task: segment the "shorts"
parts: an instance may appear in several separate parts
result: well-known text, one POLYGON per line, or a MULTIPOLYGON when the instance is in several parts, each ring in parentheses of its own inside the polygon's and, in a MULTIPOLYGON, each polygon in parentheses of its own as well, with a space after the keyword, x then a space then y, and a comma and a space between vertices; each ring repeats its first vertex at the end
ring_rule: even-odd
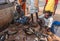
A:
POLYGON ((37 12, 38 12, 38 8, 34 7, 30 7, 29 12, 31 13, 29 14, 33 14, 37 12))

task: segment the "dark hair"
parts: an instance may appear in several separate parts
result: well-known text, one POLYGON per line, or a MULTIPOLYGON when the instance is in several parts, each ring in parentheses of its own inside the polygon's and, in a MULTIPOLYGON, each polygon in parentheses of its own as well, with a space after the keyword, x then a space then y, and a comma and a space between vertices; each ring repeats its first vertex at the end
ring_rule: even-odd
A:
POLYGON ((26 2, 26 0, 22 0, 22 2, 26 2))
POLYGON ((51 15, 52 17, 52 13, 54 12, 46 11, 43 13, 48 13, 50 17, 51 15))
POLYGON ((20 10, 22 8, 21 5, 17 5, 16 8, 16 10, 20 10))

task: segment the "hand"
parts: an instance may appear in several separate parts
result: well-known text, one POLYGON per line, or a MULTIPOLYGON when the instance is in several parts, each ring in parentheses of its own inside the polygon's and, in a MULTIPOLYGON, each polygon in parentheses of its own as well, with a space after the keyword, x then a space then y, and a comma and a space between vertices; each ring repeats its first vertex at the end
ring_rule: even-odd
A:
POLYGON ((50 28, 47 28, 47 31, 50 32, 50 28))
POLYGON ((52 15, 54 16, 55 15, 55 11, 52 15))

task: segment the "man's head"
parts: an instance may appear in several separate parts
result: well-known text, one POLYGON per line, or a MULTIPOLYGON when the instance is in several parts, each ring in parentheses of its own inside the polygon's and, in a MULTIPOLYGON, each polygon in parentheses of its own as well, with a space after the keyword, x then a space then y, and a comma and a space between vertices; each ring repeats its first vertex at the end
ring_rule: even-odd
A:
POLYGON ((52 16, 52 12, 48 11, 44 11, 46 12, 43 14, 45 14, 45 18, 50 18, 48 17, 52 16))
POLYGON ((16 8, 17 12, 20 12, 22 8, 21 9, 21 5, 17 5, 16 8))

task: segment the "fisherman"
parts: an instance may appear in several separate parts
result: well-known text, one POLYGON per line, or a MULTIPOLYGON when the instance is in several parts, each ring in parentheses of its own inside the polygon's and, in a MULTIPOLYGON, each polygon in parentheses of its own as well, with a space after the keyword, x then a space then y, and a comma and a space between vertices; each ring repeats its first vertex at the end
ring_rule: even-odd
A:
POLYGON ((24 15, 24 12, 22 8, 21 9, 21 5, 17 5, 16 10, 14 14, 14 21, 18 23, 27 24, 30 19, 30 18, 24 15))
POLYGON ((48 11, 49 12, 44 12, 46 13, 40 16, 39 17, 38 21, 39 25, 44 27, 44 26, 48 28, 47 31, 50 31, 55 34, 55 30, 54 32, 55 27, 53 26, 58 26, 56 27, 60 26, 60 21, 56 21, 56 19, 54 22, 52 15, 52 13, 48 11), (43 20, 40 19, 44 19, 44 24, 43 21, 43 20), (41 24, 40 20, 41 21, 43 22, 41 24))
POLYGON ((46 12, 40 16, 39 17, 38 22, 40 26, 42 23, 41 24, 39 20, 44 19, 41 21, 44 21, 44 24, 42 26, 46 28, 47 31, 50 31, 53 21, 52 12, 48 11, 44 11, 46 12))
MULTIPOLYGON (((51 12, 52 15, 50 16, 53 16, 55 13, 57 7, 58 1, 59 0, 46 0, 46 2, 44 8, 43 13, 45 13, 49 11, 49 15, 51 12)), ((53 29, 52 25, 54 22, 53 23, 53 17, 51 17, 52 19, 50 19, 50 21, 49 21, 45 19, 45 20, 49 22, 48 25, 50 24, 50 28, 51 32, 54 32, 53 29)), ((49 20, 49 16, 48 18, 49 20)))

